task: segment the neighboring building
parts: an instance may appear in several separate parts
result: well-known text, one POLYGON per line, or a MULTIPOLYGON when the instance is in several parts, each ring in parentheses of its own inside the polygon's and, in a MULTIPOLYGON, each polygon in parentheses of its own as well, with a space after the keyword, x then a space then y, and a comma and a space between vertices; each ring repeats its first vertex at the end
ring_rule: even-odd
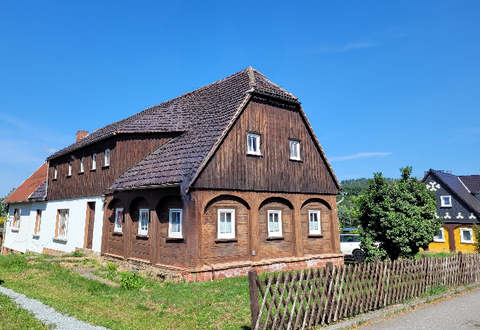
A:
POLYGON ((474 245, 475 239, 472 229, 473 224, 479 224, 480 214, 480 175, 457 176, 446 172, 430 169, 425 175, 423 181, 428 189, 435 192, 437 197, 437 211, 436 216, 441 217, 444 223, 438 235, 434 237, 434 241, 429 246, 429 251, 448 252, 458 252, 475 253, 474 245))
POLYGON ((44 201, 45 193, 45 185, 47 174, 47 166, 44 164, 38 169, 24 182, 3 201, 9 205, 9 212, 5 223, 4 230, 5 235, 4 249, 25 253, 27 250, 41 253, 43 249, 41 245, 46 242, 40 238, 41 218, 45 213, 47 203, 44 201))
POLYGON ((296 97, 250 67, 233 75, 99 129, 88 135, 83 134, 76 143, 48 157, 47 208, 56 211, 48 216, 48 221, 55 224, 52 243, 47 249, 66 251, 83 246, 119 258, 146 263, 183 272, 189 280, 245 274, 252 266, 262 271, 322 266, 329 260, 339 265, 344 260, 340 252, 336 199, 340 185, 296 97))

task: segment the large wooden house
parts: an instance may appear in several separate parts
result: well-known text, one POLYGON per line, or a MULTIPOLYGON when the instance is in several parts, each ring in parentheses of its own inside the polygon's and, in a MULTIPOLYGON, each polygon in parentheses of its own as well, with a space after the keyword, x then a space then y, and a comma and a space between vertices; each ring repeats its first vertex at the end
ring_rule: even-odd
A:
POLYGON ((47 202, 55 204, 55 244, 66 247, 70 241, 72 221, 77 223, 75 234, 83 238, 75 243, 96 250, 100 249, 102 254, 145 263, 182 272, 191 280, 244 274, 252 266, 262 271, 322 266, 326 262, 343 263, 343 257, 340 253, 336 201, 340 185, 296 97, 271 81, 255 69, 250 67, 233 75, 99 129, 66 148, 48 157, 47 202))
POLYGON ((442 218, 444 223, 438 234, 434 237, 434 241, 429 244, 429 250, 437 252, 454 252, 475 253, 475 237, 472 229, 473 225, 480 225, 480 175, 469 175, 459 176, 440 170, 436 170, 430 169, 425 175, 423 181, 428 189, 435 192, 437 200, 437 209, 436 216, 442 218))

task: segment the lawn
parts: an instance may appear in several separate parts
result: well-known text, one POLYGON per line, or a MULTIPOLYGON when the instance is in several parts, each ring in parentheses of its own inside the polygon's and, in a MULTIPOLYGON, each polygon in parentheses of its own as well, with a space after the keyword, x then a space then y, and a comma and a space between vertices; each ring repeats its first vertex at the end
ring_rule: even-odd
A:
POLYGON ((244 277, 197 283, 179 283, 144 280, 142 290, 127 290, 119 286, 110 286, 94 280, 87 279, 67 269, 61 267, 59 263, 43 261, 44 257, 29 259, 24 255, 0 256, 0 279, 1 285, 41 301, 59 311, 95 325, 99 325, 112 329, 249 329, 250 319, 248 279, 244 277))
POLYGON ((45 325, 34 317, 32 313, 17 307, 9 298, 9 297, 0 293, 0 329, 5 330, 16 330, 20 329, 39 330, 46 330, 50 328, 45 325))

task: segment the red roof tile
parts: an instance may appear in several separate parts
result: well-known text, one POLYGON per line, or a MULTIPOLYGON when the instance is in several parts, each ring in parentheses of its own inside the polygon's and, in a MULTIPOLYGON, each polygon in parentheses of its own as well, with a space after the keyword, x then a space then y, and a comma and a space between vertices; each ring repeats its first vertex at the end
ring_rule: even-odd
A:
POLYGON ((35 171, 31 176, 16 189, 4 200, 4 203, 10 203, 27 202, 32 194, 46 181, 47 173, 47 167, 44 163, 40 168, 35 171))

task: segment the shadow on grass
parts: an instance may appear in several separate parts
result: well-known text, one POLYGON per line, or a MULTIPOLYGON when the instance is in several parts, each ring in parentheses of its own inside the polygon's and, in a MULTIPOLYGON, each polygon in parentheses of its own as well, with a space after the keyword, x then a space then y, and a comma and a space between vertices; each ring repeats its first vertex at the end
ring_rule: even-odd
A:
POLYGON ((5 281, 1 279, 0 280, 0 285, 2 285, 5 281))
POLYGON ((242 330, 251 330, 251 326, 249 326, 245 325, 240 328, 242 330))

